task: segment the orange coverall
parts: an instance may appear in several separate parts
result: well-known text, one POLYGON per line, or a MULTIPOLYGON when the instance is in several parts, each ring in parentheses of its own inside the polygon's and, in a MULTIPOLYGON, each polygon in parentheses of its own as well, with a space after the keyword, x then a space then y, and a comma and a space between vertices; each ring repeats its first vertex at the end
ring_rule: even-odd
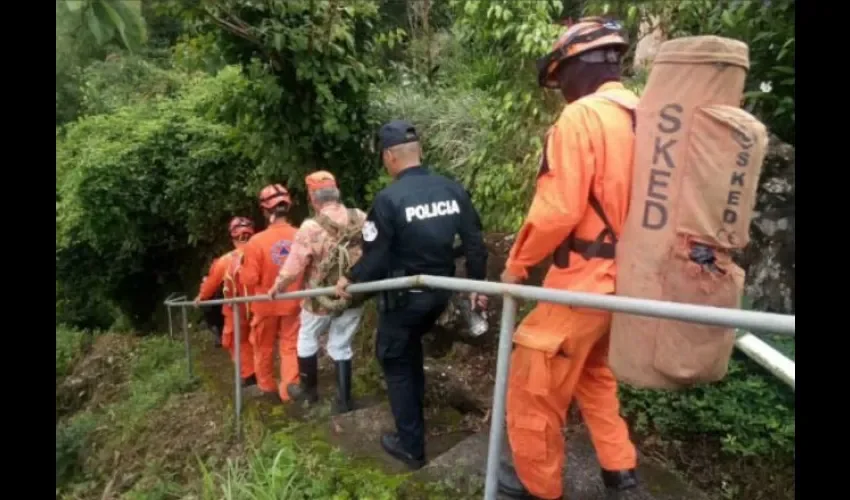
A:
MULTIPOLYGON (((277 390, 283 402, 290 399, 286 388, 289 384, 298 384, 299 378, 297 359, 297 340, 299 328, 300 300, 254 302, 250 305, 253 316, 251 324, 251 337, 254 349, 254 363, 258 387, 265 392, 273 392, 277 390), (281 379, 279 386, 275 386, 274 367, 274 343, 279 337, 279 347, 281 379)), ((283 219, 270 224, 268 228, 254 235, 242 249, 244 253, 244 259, 240 274, 240 278, 251 294, 265 294, 273 285, 281 267, 288 255, 297 230, 283 219)), ((286 289, 287 292, 299 290, 302 286, 303 276, 299 276, 297 280, 286 289)))
MULTIPOLYGON (((199 294, 200 300, 207 300, 212 297, 220 286, 224 284, 223 294, 225 298, 231 298, 239 296, 245 296, 245 290, 238 286, 236 276, 241 258, 241 251, 237 249, 225 254, 213 262, 207 277, 202 284, 199 294)), ((249 331, 250 327, 247 304, 240 304, 238 308, 240 312, 240 361, 240 376, 244 379, 254 374, 254 356, 252 347, 249 341, 249 331)), ((224 318, 224 326, 222 334, 222 346, 227 349, 233 360, 234 352, 233 336, 234 332, 233 309, 232 304, 226 304, 221 307, 224 318)))
MULTIPOLYGON (((588 429, 602 469, 615 471, 636 467, 636 450, 629 437, 627 425, 620 415, 616 381, 607 364, 611 313, 541 302, 522 322, 515 333, 507 397, 507 429, 517 474, 528 491, 541 498, 561 498, 564 460, 564 439, 562 433, 571 400, 575 397, 588 429)), ((634 142, 632 117, 626 109, 597 95, 590 95, 566 106, 555 125, 550 127, 532 206, 506 262, 507 273, 525 279, 529 269, 551 255, 574 230, 577 238, 593 241, 605 227, 601 219, 588 204, 591 191, 600 203, 616 234, 621 234, 630 201, 634 142)), ((567 268, 552 264, 543 283, 543 287, 604 294, 615 292, 616 265, 613 259, 594 258, 586 261, 579 253, 571 251, 567 268)), ((597 92, 615 93, 619 100, 637 104, 637 97, 617 82, 603 84, 597 92)))

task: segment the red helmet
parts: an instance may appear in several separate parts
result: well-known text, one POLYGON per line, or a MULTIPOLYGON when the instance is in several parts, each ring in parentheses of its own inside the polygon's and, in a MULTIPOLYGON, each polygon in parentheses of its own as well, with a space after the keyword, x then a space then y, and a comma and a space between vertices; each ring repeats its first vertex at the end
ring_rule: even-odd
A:
POLYGON ((246 236, 251 237, 254 233, 254 224, 250 219, 243 217, 234 217, 229 224, 229 232, 232 239, 239 239, 240 236, 246 236))
POLYGON ((285 187, 280 184, 272 184, 263 188, 259 194, 259 199, 261 207, 268 210, 273 209, 279 205, 284 203, 288 208, 291 204, 291 199, 289 194, 285 187))

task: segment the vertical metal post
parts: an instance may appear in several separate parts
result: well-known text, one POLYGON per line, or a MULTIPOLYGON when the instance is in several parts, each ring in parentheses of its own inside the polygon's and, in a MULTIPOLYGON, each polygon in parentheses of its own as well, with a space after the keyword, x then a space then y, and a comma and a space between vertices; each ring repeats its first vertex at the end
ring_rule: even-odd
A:
POLYGON ((190 380, 193 378, 192 369, 191 351, 190 344, 187 315, 186 306, 181 306, 182 320, 182 327, 184 335, 186 355, 188 376, 190 380))
POLYGON ((173 329, 172 308, 170 305, 167 305, 167 311, 169 326, 169 335, 171 340, 175 339, 174 338, 173 329))
POLYGON ((485 500, 496 500, 498 492, 498 473, 501 453, 506 404, 507 382, 510 360, 517 305, 515 300, 512 296, 505 294, 503 300, 498 350, 496 374, 490 430, 485 487, 485 500))
POLYGON ((241 440, 241 419, 242 399, 241 356, 241 308, 240 304, 233 304, 234 312, 233 316, 234 330, 232 341, 233 345, 235 373, 234 379, 235 389, 235 429, 237 441, 241 440))

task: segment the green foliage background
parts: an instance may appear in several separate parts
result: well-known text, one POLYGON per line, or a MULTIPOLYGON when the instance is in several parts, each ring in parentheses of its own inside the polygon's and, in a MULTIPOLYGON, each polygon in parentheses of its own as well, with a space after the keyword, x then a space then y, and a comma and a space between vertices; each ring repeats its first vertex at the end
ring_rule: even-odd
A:
MULTIPOLYGON (((742 39, 750 45, 752 63, 746 105, 784 140, 794 143, 794 1, 661 1, 507 2, 495 0, 287 0, 144 1, 86 0, 56 3, 56 169, 56 321, 79 327, 105 329, 119 323, 138 330, 155 328, 162 298, 171 292, 193 291, 210 260, 228 247, 224 229, 229 218, 240 213, 261 222, 254 199, 259 188, 274 181, 288 184, 296 200, 303 200, 303 176, 312 169, 327 168, 338 176, 347 202, 366 208, 375 192, 388 183, 371 145, 379 122, 392 118, 408 118, 422 131, 427 163, 467 185, 489 231, 516 231, 528 207, 543 134, 562 106, 559 96, 536 87, 534 59, 547 52, 560 28, 551 22, 561 16, 608 12, 625 19, 635 34, 642 21, 653 23, 672 35, 713 34, 742 39)), ((624 410, 649 428, 671 433, 702 433, 719 436, 729 454, 792 454, 794 399, 763 380, 746 361, 735 360, 728 382, 675 397, 630 390, 624 399, 624 410)), ((639 90, 643 75, 629 74, 628 85, 639 90)), ((302 201, 295 215, 307 213, 302 201)))

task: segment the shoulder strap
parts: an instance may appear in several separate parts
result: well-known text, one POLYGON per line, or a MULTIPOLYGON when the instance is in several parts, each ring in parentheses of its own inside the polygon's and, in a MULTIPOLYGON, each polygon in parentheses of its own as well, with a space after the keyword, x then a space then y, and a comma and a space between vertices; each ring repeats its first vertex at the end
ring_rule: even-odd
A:
MULTIPOLYGON (((636 129, 636 116, 635 112, 638 104, 638 100, 614 91, 604 91, 593 95, 618 105, 630 113, 632 120, 633 131, 636 129)), ((617 239, 613 227, 605 214, 599 201, 591 191, 588 201, 591 207, 601 219, 605 226, 606 230, 599 236, 591 247, 593 249, 598 246, 597 243, 601 243, 604 238, 605 233, 609 234, 615 244, 617 243, 617 239)))
POLYGON ((590 253, 595 253, 599 246, 603 243, 606 232, 610 237, 614 245, 616 245, 618 241, 616 234, 599 201, 593 193, 591 192, 588 200, 589 204, 594 211, 601 219, 605 226, 605 230, 601 232, 591 246, 589 250, 590 253))
POLYGON ((352 209, 347 209, 347 223, 344 225, 340 225, 339 234, 340 242, 350 240, 354 234, 360 232, 360 228, 358 224, 358 216, 356 210, 352 209))
POLYGON ((334 235, 340 232, 342 228, 338 224, 331 220, 326 214, 321 214, 316 217, 313 220, 318 224, 326 231, 331 234, 334 235))

